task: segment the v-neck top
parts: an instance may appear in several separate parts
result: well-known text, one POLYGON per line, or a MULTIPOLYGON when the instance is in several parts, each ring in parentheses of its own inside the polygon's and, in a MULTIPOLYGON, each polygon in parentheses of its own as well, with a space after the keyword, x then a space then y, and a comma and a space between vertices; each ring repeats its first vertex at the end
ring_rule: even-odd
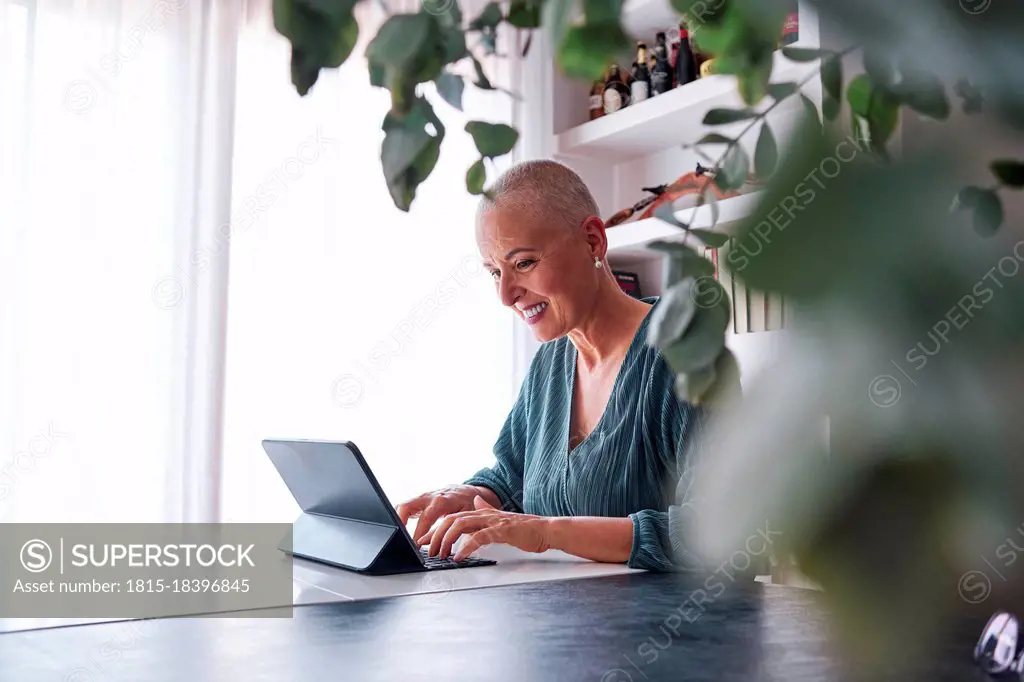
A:
POLYGON ((464 483, 487 487, 498 496, 505 510, 544 516, 578 516, 629 517, 633 523, 633 544, 627 563, 630 567, 659 571, 683 570, 701 567, 697 556, 686 549, 684 529, 693 514, 690 504, 695 448, 706 420, 703 410, 675 396, 675 377, 659 349, 647 344, 648 327, 658 296, 641 299, 652 305, 627 350, 602 416, 590 434, 572 450, 568 447, 576 373, 577 350, 566 336, 540 345, 493 449, 495 464, 479 471, 464 483))

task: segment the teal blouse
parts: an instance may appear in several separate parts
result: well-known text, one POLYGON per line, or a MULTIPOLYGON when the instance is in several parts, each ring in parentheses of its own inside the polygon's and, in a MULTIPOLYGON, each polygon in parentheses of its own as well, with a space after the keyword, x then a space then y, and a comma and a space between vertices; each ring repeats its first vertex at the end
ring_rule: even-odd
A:
MULTIPOLYGON (((661 572, 701 567, 699 560, 684 544, 685 527, 693 514, 690 504, 694 445, 705 422, 704 411, 674 396, 674 374, 658 349, 646 343, 653 305, 628 348, 605 410, 595 429, 569 452, 570 408, 575 385, 577 351, 566 336, 542 344, 535 354, 516 401, 501 430, 493 450, 496 463, 479 471, 464 483, 490 488, 500 499, 504 510, 546 516, 580 516, 629 517, 633 523, 633 543, 628 566, 661 572)), ((642 300, 656 305, 657 296, 642 300)))

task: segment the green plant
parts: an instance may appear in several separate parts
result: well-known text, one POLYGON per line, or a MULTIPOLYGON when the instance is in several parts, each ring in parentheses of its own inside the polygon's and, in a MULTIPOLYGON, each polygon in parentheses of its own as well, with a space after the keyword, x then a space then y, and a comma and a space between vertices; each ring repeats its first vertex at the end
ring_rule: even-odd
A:
MULTIPOLYGON (((794 82, 770 82, 773 53, 786 8, 783 0, 670 0, 673 8, 688 19, 702 48, 715 55, 718 73, 734 76, 744 108, 708 110, 703 123, 710 126, 747 122, 739 136, 707 135, 694 145, 725 144, 712 179, 723 190, 742 186, 751 162, 737 140, 758 129, 753 168, 769 185, 757 212, 740 225, 728 255, 729 267, 752 288, 785 294, 798 312, 806 342, 796 364, 783 364, 774 383, 757 385, 741 402, 730 392, 737 370, 723 338, 730 305, 688 240, 723 247, 721 234, 690 228, 665 209, 657 216, 679 228, 682 240, 657 243, 669 267, 667 290, 649 342, 660 347, 679 376, 677 391, 686 400, 719 404, 723 413, 714 460, 704 481, 708 532, 722 552, 771 517, 784 527, 784 549, 795 556, 802 570, 824 586, 848 641, 865 662, 907 661, 911 645, 925 642, 941 617, 970 601, 957 586, 958 572, 971 565, 964 553, 994 550, 998 537, 1024 519, 1019 390, 1024 383, 1024 277, 1004 274, 1024 264, 1024 247, 1002 228, 1006 201, 1020 201, 1024 172, 1020 151, 1024 117, 1024 3, 981 0, 940 3, 931 0, 812 0, 823 24, 839 27, 846 43, 835 49, 785 48, 787 58, 820 64, 821 113, 794 82), (989 166, 992 175, 958 190, 971 131, 964 114, 1005 142, 989 166), (920 117, 940 123, 959 117, 960 131, 894 155, 890 144, 902 124, 920 117), (780 143, 762 111, 797 97, 806 113, 796 134, 780 143), (856 146, 856 156, 826 183, 808 181, 846 139, 856 146), (813 427, 823 415, 831 420, 831 454, 827 462, 813 427), (803 182, 814 198, 794 204, 803 182), (923 353, 922 339, 935 340, 936 353, 923 353), (900 365, 925 360, 912 376, 900 365), (784 227, 772 216, 789 206, 784 227)), ((392 107, 383 124, 382 168, 396 205, 406 211, 437 160, 445 132, 419 87, 431 81, 448 104, 459 107, 465 82, 451 67, 459 62, 472 64, 475 88, 494 89, 468 39, 494 54, 500 24, 529 32, 544 25, 566 74, 590 80, 630 44, 621 24, 622 0, 583 0, 580 20, 573 20, 570 0, 491 2, 467 24, 457 4, 389 17, 367 49, 371 82, 391 92, 392 107)), ((292 43, 292 79, 301 94, 314 84, 320 69, 342 64, 355 44, 354 0, 274 0, 275 25, 292 43)), ((476 195, 486 190, 484 159, 510 153, 519 135, 507 126, 474 121, 468 126, 482 158, 466 172, 467 189, 476 195)), ((700 196, 717 216, 708 176, 700 196)))

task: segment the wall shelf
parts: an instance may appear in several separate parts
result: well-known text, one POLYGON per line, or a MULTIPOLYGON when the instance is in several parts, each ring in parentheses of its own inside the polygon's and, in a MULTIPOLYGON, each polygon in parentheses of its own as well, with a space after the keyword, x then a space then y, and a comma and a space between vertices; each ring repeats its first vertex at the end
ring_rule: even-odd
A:
MULTIPOLYGON (((599 159, 605 163, 626 161, 661 151, 677 145, 694 142, 708 132, 737 133, 747 122, 725 126, 706 127, 702 122, 707 110, 717 107, 742 108, 744 104, 738 94, 735 76, 715 75, 693 82, 619 111, 582 124, 556 135, 554 149, 557 156, 599 159)), ((797 81, 816 69, 816 62, 804 63, 794 62, 775 52, 772 82, 797 81)), ((770 114, 769 121, 774 123, 803 109, 798 98, 793 96, 770 114)), ((756 107, 760 111, 770 106, 770 99, 756 107)))
MULTIPOLYGON (((659 219, 654 217, 620 225, 607 229, 608 247, 608 257, 615 259, 634 259, 648 257, 660 257, 659 253, 645 248, 651 241, 662 239, 677 239, 682 237, 682 230, 659 219)), ((718 201, 719 217, 714 230, 720 232, 731 232, 730 227, 755 211, 762 197, 762 192, 754 192, 718 201)), ((675 211, 676 218, 694 227, 706 229, 711 226, 712 211, 709 205, 683 209, 675 211)))

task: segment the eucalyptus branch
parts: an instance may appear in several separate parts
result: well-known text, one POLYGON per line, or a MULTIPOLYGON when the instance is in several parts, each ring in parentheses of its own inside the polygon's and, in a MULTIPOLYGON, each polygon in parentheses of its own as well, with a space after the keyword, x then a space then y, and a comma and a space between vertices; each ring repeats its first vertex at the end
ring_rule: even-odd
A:
MULTIPOLYGON (((801 88, 815 78, 820 76, 820 68, 797 83, 797 87, 790 93, 776 100, 762 112, 756 115, 746 127, 734 138, 727 144, 726 148, 712 166, 712 175, 707 173, 699 191, 698 206, 703 205, 706 192, 713 175, 717 175, 719 168, 727 156, 743 137, 758 123, 763 123, 771 111, 780 104, 797 94, 801 94, 801 88)), ((827 59, 840 59, 857 49, 857 46, 851 46, 828 56, 827 59)), ((687 228, 685 240, 690 234, 687 228)))

